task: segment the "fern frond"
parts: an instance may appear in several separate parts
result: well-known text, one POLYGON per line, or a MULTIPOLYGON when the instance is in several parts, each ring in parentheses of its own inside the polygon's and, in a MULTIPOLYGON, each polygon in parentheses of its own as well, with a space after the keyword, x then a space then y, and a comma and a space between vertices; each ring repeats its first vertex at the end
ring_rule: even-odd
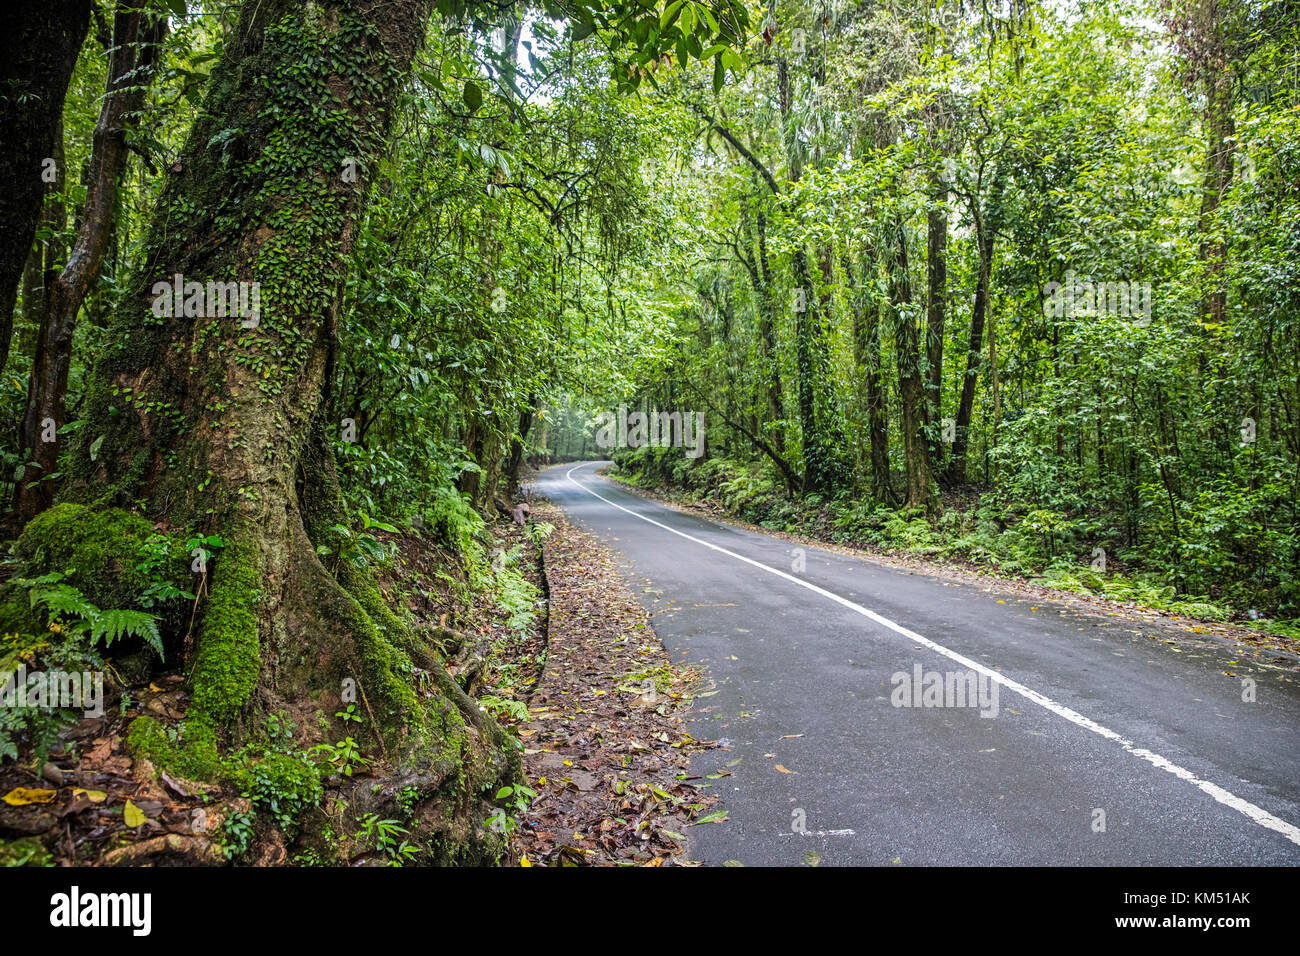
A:
POLYGON ((106 647, 116 640, 125 635, 143 638, 161 656, 164 652, 155 616, 142 611, 119 609, 102 611, 91 623, 91 641, 104 637, 106 647))
POLYGON ((98 608, 87 600, 80 590, 68 584, 57 584, 47 587, 34 587, 30 593, 31 607, 43 606, 53 613, 69 615, 80 618, 94 619, 100 613, 98 608))

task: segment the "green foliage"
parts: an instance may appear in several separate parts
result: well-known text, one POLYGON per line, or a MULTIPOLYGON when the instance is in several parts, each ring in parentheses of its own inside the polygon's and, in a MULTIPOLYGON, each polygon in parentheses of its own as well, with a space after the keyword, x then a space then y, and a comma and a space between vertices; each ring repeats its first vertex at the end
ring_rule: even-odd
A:
POLYGON ((171 732, 153 717, 139 716, 132 721, 127 733, 127 746, 132 754, 147 757, 157 766, 187 779, 217 781, 225 779, 229 773, 229 766, 218 753, 216 734, 211 725, 199 718, 190 718, 182 722, 178 732, 171 732))
POLYGON ((463 555, 469 556, 481 553, 482 545, 479 538, 485 527, 483 519, 473 508, 463 495, 450 488, 440 488, 435 490, 429 513, 433 526, 448 544, 463 555))
POLYGON ((400 866, 414 861, 420 852, 418 847, 401 838, 410 832, 400 825, 400 821, 388 819, 380 819, 378 814, 371 813, 364 816, 360 819, 356 838, 359 845, 370 849, 387 857, 389 866, 400 866))
MULTIPOLYGON (((31 580, 38 580, 49 574, 61 575, 56 581, 81 593, 87 605, 97 608, 156 611, 154 616, 173 629, 181 627, 186 609, 182 599, 194 599, 181 583, 191 581, 186 548, 177 537, 158 532, 142 517, 117 509, 99 510, 71 503, 61 503, 41 513, 26 525, 14 548, 31 580)), ((51 594, 49 598, 55 602, 68 599, 51 594)))
POLYGON ((156 617, 145 612, 120 609, 102 610, 90 603, 78 588, 61 582, 66 575, 54 572, 35 579, 18 579, 16 583, 28 589, 31 608, 42 608, 49 613, 51 629, 64 633, 74 640, 85 637, 89 647, 101 642, 105 648, 124 635, 144 639, 161 657, 164 653, 156 617))
MULTIPOLYGON (((331 529, 340 545, 337 557, 337 561, 343 561, 362 571, 367 570, 373 562, 377 564, 386 564, 396 552, 398 546, 393 542, 385 542, 366 532, 354 532, 345 525, 335 524, 331 529)), ((382 530, 397 532, 396 527, 379 522, 373 522, 363 513, 364 528, 376 527, 382 530)), ((334 554, 333 549, 321 543, 316 549, 317 553, 323 557, 334 554)))
POLYGON ((13 840, 0 840, 0 867, 41 866, 54 866, 53 857, 37 837, 24 837, 13 840))
POLYGON ((488 818, 487 825, 492 829, 507 836, 514 833, 518 827, 518 819, 528 811, 537 795, 536 791, 524 785, 509 785, 501 788, 496 792, 494 800, 505 801, 505 806, 497 808, 488 818))
POLYGON ((290 837, 296 832, 303 812, 319 804, 324 792, 317 766, 300 754, 270 753, 252 762, 235 776, 235 781, 244 787, 244 795, 252 800, 255 807, 268 813, 280 828, 290 837))
POLYGON ((234 811, 229 814, 222 823, 222 851, 227 859, 236 859, 244 855, 250 847, 256 831, 256 813, 252 811, 234 811))
POLYGON ((480 704, 495 718, 507 718, 519 722, 527 721, 529 716, 527 705, 520 701, 506 699, 492 695, 486 695, 478 698, 480 704))
POLYGON ((537 588, 523 575, 518 566, 521 555, 521 546, 517 546, 509 552, 504 552, 494 561, 495 577, 494 593, 498 606, 508 617, 507 628, 516 635, 521 635, 528 630, 537 614, 541 596, 537 588))

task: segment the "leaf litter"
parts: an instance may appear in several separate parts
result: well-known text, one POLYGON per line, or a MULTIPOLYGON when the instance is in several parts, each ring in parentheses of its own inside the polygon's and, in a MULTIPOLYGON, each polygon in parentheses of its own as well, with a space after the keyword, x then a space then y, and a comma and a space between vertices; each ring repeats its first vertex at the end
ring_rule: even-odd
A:
POLYGON ((694 865, 685 854, 690 826, 725 821, 726 811, 712 809, 717 797, 702 790, 689 771, 690 755, 721 748, 719 742, 697 740, 686 732, 684 716, 692 705, 693 691, 707 687, 696 670, 672 663, 623 576, 614 554, 569 522, 555 505, 543 502, 534 508, 534 518, 555 525, 543 546, 550 601, 546 666, 529 702, 529 720, 521 727, 526 781, 538 793, 514 837, 522 866, 639 866, 694 865))

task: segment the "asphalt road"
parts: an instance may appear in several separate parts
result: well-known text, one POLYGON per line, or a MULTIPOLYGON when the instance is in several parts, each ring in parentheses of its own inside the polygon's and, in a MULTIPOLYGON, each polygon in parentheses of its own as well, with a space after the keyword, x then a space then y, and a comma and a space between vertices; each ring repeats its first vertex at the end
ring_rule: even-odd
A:
POLYGON ((600 462, 551 467, 535 486, 620 555, 631 582, 673 660, 701 666, 718 691, 697 701, 687 729, 696 737, 729 742, 692 760, 694 773, 732 772, 712 781, 730 818, 691 828, 689 853, 705 863, 757 865, 1294 865, 1300 863, 1300 696, 1292 671, 1250 660, 1233 646, 1043 604, 1009 591, 950 581, 812 547, 799 554, 788 541, 674 511, 593 474, 600 462), (1255 701, 1242 700, 1245 678, 1255 680, 1255 701), (914 707, 902 695, 918 689, 914 707))

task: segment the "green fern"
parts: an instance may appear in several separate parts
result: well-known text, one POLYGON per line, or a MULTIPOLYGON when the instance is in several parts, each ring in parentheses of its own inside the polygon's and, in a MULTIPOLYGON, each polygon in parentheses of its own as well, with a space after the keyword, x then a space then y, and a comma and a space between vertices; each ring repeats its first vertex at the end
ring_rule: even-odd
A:
POLYGON ((88 636, 92 644, 103 639, 105 648, 125 635, 144 639, 162 658, 164 651, 156 617, 143 611, 123 609, 102 610, 90 602, 77 587, 59 582, 64 576, 56 573, 17 582, 30 588, 30 603, 33 608, 43 607, 51 616, 61 616, 74 619, 67 629, 71 635, 88 636))
POLYGON ((33 587, 30 593, 30 604, 34 608, 43 606, 52 613, 69 615, 80 618, 93 618, 100 613, 99 609, 88 601, 79 589, 67 584, 56 584, 48 587, 33 587))
POLYGON ((100 612, 99 616, 90 621, 90 634, 92 642, 104 637, 105 647, 110 646, 112 642, 123 636, 135 636, 143 639, 162 657, 163 649, 156 617, 145 612, 125 609, 112 609, 100 612))

